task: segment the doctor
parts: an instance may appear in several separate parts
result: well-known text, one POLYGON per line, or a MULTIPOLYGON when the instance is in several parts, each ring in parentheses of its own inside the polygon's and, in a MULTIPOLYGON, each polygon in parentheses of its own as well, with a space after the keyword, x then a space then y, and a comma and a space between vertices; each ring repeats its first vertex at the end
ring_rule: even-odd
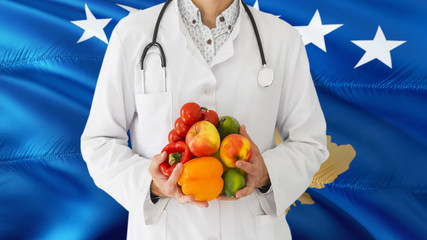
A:
POLYGON ((173 0, 165 9, 157 31, 156 41, 161 44, 165 59, 165 81, 163 81, 162 62, 157 48, 149 48, 141 67, 141 56, 147 44, 152 42, 156 23, 163 4, 133 14, 121 20, 113 31, 99 76, 88 121, 81 139, 81 146, 83 157, 97 186, 104 190, 129 211, 128 239, 291 239, 291 234, 285 218, 285 211, 308 187, 313 175, 328 156, 326 145, 326 126, 310 74, 305 48, 298 32, 288 24, 274 16, 249 8, 257 26, 267 65, 274 73, 274 80, 267 84, 258 81, 258 74, 264 65, 254 28, 242 2, 238 0, 173 0), (237 201, 222 196, 210 202, 197 202, 190 196, 183 196, 175 181, 183 168, 177 167, 170 180, 164 179, 157 169, 166 156, 158 154, 167 143, 167 136, 179 114, 180 107, 191 100, 224 115, 235 116, 243 125, 241 132, 251 138, 254 149, 252 163, 242 163, 238 166, 248 172, 247 187, 239 192, 237 201), (275 147, 275 132, 276 126, 283 141, 279 146, 275 147), (132 142, 132 149, 128 147, 128 129, 132 142))

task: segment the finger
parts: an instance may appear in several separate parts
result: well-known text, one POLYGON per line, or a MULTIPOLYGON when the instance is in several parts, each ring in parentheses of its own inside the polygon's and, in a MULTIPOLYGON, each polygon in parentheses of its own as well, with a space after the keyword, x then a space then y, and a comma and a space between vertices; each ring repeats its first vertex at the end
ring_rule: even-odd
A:
POLYGON ((190 201, 190 203, 196 206, 204 208, 207 208, 209 205, 207 201, 199 201, 195 200, 194 196, 190 195, 186 196, 189 197, 190 201))
POLYGON ((252 186, 248 186, 236 192, 236 197, 239 198, 245 197, 251 195, 253 192, 253 188, 252 186))
POLYGON ((257 145, 254 143, 248 134, 246 130, 246 126, 244 125, 242 125, 240 129, 240 134, 249 140, 250 144, 252 148, 252 158, 253 160, 254 156, 256 156, 261 155, 257 145))
POLYGON ((251 163, 241 160, 237 161, 236 160, 235 166, 239 168, 249 174, 253 175, 256 171, 256 170, 255 166, 251 163))
POLYGON ((182 204, 184 204, 191 203, 193 200, 194 202, 194 197, 190 195, 188 196, 184 195, 181 191, 177 191, 175 198, 178 199, 176 200, 182 204))
POLYGON ((162 154, 158 154, 153 157, 153 160, 156 165, 160 165, 165 159, 166 161, 167 153, 165 152, 160 153, 162 154))
POLYGON ((165 152, 160 153, 162 154, 156 154, 152 159, 152 161, 149 168, 153 170, 158 170, 159 168, 159 166, 166 158, 167 153, 165 152))
POLYGON ((166 152, 163 152, 163 153, 155 155, 153 158, 151 163, 149 167, 149 172, 152 176, 154 178, 161 178, 164 180, 168 178, 160 172, 160 168, 159 165, 165 160, 166 156, 166 152))
POLYGON ((240 134, 248 139, 251 145, 255 145, 254 143, 248 134, 246 130, 246 126, 245 125, 241 125, 240 130, 240 134))
MULTIPOLYGON (((181 197, 181 195, 177 195, 177 193, 182 193, 177 184, 177 180, 182 170, 182 163, 178 163, 174 169, 170 177, 165 179, 163 183, 161 188, 163 193, 170 197, 177 199, 180 197, 181 197)), ((162 175, 164 174, 158 173, 162 175)))
POLYGON ((197 200, 191 202, 191 204, 192 204, 199 207, 203 208, 207 208, 209 205, 207 201, 195 201, 197 200))
POLYGON ((199 207, 206 208, 208 207, 208 202, 204 201, 196 201, 192 195, 184 195, 181 191, 181 196, 177 198, 178 201, 183 204, 191 203, 192 204, 199 207))
POLYGON ((171 175, 168 180, 169 184, 174 185, 176 185, 178 181, 180 174, 181 176, 182 168, 182 164, 180 161, 175 167, 171 175))

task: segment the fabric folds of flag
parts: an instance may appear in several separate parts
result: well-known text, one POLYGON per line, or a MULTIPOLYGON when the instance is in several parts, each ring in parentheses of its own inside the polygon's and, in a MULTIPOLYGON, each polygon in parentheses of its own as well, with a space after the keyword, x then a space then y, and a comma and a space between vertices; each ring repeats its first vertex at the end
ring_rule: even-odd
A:
MULTIPOLYGON (((85 1, 0 1, 0 179, 0 239, 125 239, 127 224, 127 212, 110 197, 94 185, 80 152, 80 137, 87 119, 98 74, 107 44, 96 37, 76 43, 85 31, 71 21, 88 20, 88 14, 85 10, 85 1)), ((88 1, 87 5, 97 19, 112 19, 103 30, 108 37, 117 22, 130 12, 108 1, 88 1)))
MULTIPOLYGON (((338 147, 347 145, 353 149, 356 155, 345 172, 339 172, 339 176, 332 182, 321 178, 314 178, 312 184, 306 193, 311 197, 310 201, 297 201, 288 213, 287 219, 290 224, 294 239, 425 239, 427 235, 426 227, 427 219, 427 179, 424 174, 427 167, 427 68, 425 58, 427 51, 425 41, 427 34, 425 30, 427 5, 420 1, 415 0, 405 1, 393 0, 385 2, 371 1, 324 1, 307 0, 303 1, 259 2, 260 9, 280 16, 299 30, 305 43, 311 67, 311 71, 327 123, 327 133, 338 147), (313 183, 320 181, 328 182, 323 187, 313 183)), ((332 172, 345 161, 345 153, 336 158, 337 151, 331 148, 331 158, 336 157, 335 164, 320 170, 332 172)))

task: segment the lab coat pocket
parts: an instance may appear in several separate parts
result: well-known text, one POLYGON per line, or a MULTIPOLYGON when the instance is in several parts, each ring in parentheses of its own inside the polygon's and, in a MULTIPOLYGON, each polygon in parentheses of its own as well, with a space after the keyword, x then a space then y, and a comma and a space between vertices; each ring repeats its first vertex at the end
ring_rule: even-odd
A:
POLYGON ((137 125, 136 136, 138 140, 137 147, 142 156, 149 157, 150 158, 159 153, 168 141, 168 134, 172 127, 172 93, 168 92, 161 92, 163 93, 147 94, 136 94, 137 117, 138 121, 137 125))

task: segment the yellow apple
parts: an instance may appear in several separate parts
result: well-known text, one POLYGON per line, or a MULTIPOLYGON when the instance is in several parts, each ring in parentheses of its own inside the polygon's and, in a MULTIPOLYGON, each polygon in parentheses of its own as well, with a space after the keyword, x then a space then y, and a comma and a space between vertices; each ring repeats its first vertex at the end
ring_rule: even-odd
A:
POLYGON ((220 137, 218 132, 216 128, 213 124, 208 121, 200 121, 192 125, 188 132, 186 136, 186 143, 190 150, 193 155, 197 157, 210 156, 214 155, 219 149, 220 145, 220 137))

